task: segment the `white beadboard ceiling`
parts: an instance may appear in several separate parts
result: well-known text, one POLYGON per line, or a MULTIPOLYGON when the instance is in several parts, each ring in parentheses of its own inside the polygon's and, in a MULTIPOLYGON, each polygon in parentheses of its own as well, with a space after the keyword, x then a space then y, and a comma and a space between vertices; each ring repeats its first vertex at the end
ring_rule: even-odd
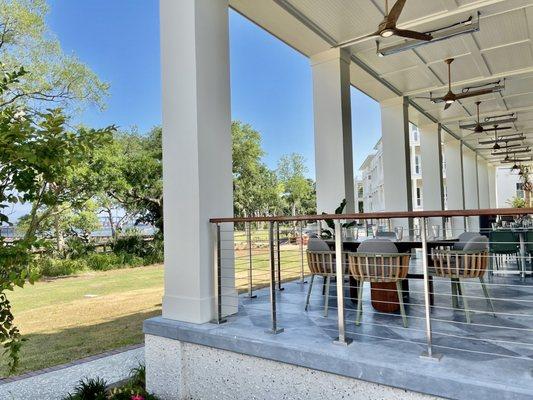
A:
MULTIPOLYGON (((518 118, 512 129, 504 133, 523 132, 527 135, 526 144, 533 144, 533 0, 408 0, 398 23, 399 27, 422 31, 426 31, 449 25, 480 13, 480 31, 424 46, 397 54, 381 58, 376 55, 375 39, 366 40, 348 48, 354 59, 351 71, 352 84, 378 101, 400 96, 408 96, 425 111, 442 123, 472 147, 477 147, 478 136, 459 130, 459 124, 475 120, 475 100, 482 100, 481 111, 482 119, 489 116, 515 112, 518 118), (492 94, 455 103, 445 112, 442 104, 434 104, 424 98, 431 92, 435 95, 445 94, 447 82, 447 70, 443 60, 450 57, 457 59, 452 65, 453 88, 458 92, 465 86, 495 81, 505 78, 506 88, 501 94, 492 94)), ((305 55, 310 56, 329 49, 335 43, 374 32, 384 15, 384 0, 230 0, 230 6, 305 55)), ((391 44, 403 41, 395 37, 383 40, 383 44, 391 44)), ((395 0, 389 0, 391 7, 395 0)), ((479 150, 482 155, 488 151, 479 150)))

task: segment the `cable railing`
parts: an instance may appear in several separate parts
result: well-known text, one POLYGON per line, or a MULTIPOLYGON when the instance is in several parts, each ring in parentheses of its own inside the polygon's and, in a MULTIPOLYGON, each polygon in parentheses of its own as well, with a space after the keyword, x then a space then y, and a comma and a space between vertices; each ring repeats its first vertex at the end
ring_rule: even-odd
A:
POLYGON ((281 334, 304 314, 318 324, 327 335, 336 337, 334 343, 346 346, 353 341, 396 341, 413 345, 415 350, 423 347, 422 358, 439 361, 442 354, 471 353, 480 356, 530 360, 529 355, 533 349, 533 259, 533 224, 531 220, 532 208, 445 211, 393 212, 335 215, 285 216, 250 218, 215 218, 210 221, 213 227, 214 279, 216 323, 224 323, 229 315, 239 315, 240 310, 269 316, 268 333, 281 334))

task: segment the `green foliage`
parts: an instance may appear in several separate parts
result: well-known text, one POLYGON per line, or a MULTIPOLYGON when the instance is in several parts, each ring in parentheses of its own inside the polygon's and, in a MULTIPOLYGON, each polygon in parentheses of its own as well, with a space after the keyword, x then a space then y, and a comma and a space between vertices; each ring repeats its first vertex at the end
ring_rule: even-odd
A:
POLYGON ((526 200, 522 198, 518 197, 515 197, 511 199, 506 202, 513 208, 525 208, 526 206, 526 200))
POLYGON ((142 236, 138 235, 129 235, 127 236, 119 237, 115 242, 113 246, 113 251, 116 253, 127 253, 136 255, 142 257, 146 255, 149 250, 147 244, 144 240, 142 236))
POLYGON ((79 382, 73 393, 64 398, 64 400, 130 400, 134 399, 155 400, 159 400, 156 396, 149 394, 146 390, 145 368, 143 364, 137 367, 132 369, 128 381, 120 387, 109 390, 107 390, 107 384, 104 380, 99 378, 93 379, 86 379, 79 382))
POLYGON ((261 135, 249 125, 237 121, 232 123, 233 181, 234 191, 234 215, 240 217, 266 215, 279 213, 281 209, 280 188, 275 173, 269 169, 261 160, 264 155, 261 145, 261 135))
POLYGON ((307 170, 303 156, 294 153, 292 154, 283 156, 278 162, 277 173, 278 179, 282 186, 283 197, 287 203, 290 215, 315 213, 315 191, 313 182, 305 177, 307 170))
MULTIPOLYGON (((322 238, 329 238, 333 237, 332 233, 335 229, 335 222, 331 219, 324 219, 324 221, 330 229, 332 231, 325 230, 321 232, 322 238)), ((347 203, 346 199, 343 199, 338 207, 335 209, 334 214, 337 215, 343 214, 347 203)), ((341 228, 350 228, 356 225, 356 221, 341 223, 341 228)), ((322 215, 327 215, 327 213, 323 212, 322 215)))
POLYGON ((50 277, 67 276, 86 270, 88 267, 86 260, 82 259, 64 259, 48 257, 44 257, 36 260, 33 264, 32 270, 42 276, 50 277))
POLYGON ((51 33, 46 24, 48 6, 46 0, 0 0, 0 58, 4 65, 0 67, 0 71, 11 71, 25 64, 30 72, 12 86, 0 102, 0 106, 9 104, 18 105, 27 105, 37 109, 46 108, 46 103, 80 109, 89 104, 95 104, 100 107, 104 106, 104 99, 108 90, 108 85, 101 82, 93 72, 73 55, 64 53, 56 37, 51 33))
POLYGON ((72 394, 67 395, 66 400, 108 400, 107 391, 107 385, 106 381, 100 378, 95 379, 85 379, 81 380, 75 388, 72 394))
POLYGON ((90 243, 83 239, 78 237, 69 237, 66 241, 65 249, 64 253, 66 258, 75 259, 81 258, 86 256, 94 252, 95 248, 94 244, 90 243))
POLYGON ((137 218, 137 222, 149 223, 155 226, 162 232, 163 228, 163 194, 162 171, 162 127, 156 127, 146 135, 141 135, 135 132, 131 133, 115 133, 112 145, 100 148, 98 155, 98 159, 101 165, 94 175, 100 189, 98 197, 102 208, 108 211, 115 205, 120 207, 137 218))

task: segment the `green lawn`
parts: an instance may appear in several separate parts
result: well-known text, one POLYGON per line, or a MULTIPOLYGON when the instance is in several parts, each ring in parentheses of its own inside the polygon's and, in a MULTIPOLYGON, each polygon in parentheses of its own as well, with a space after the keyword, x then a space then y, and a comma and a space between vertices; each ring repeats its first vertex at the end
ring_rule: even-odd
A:
MULTIPOLYGON (((128 345, 143 342, 142 325, 143 320, 161 314, 161 300, 163 293, 163 267, 158 265, 145 267, 86 273, 75 276, 37 282, 33 287, 29 285, 10 294, 17 325, 28 340, 23 346, 19 373, 41 369, 128 345)), ((282 246, 282 280, 294 279, 300 275, 300 254, 297 246, 282 246)), ((262 287, 269 284, 269 255, 266 247, 254 251, 253 261, 254 287, 262 287)), ((236 284, 241 292, 247 289, 248 279, 248 254, 246 250, 235 251, 236 284)), ((0 361, 0 376, 6 376, 6 360, 3 355, 0 361)))

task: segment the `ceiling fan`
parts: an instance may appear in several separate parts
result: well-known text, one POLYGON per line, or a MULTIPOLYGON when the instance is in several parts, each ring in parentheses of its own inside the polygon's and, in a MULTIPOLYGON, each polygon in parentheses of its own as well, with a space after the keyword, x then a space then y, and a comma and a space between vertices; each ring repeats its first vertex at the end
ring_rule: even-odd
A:
POLYGON ((371 34, 351 39, 340 43, 333 47, 338 48, 343 48, 354 44, 360 41, 371 37, 378 36, 385 38, 396 36, 424 41, 429 41, 433 38, 431 34, 397 28, 396 24, 404 7, 407 0, 397 0, 396 2, 389 12, 388 7, 388 0, 385 0, 385 17, 382 22, 378 26, 377 31, 371 34))
POLYGON ((478 102, 475 102, 477 110, 477 120, 476 124, 473 130, 472 128, 473 133, 480 133, 494 131, 497 135, 497 130, 505 130, 512 129, 512 127, 502 127, 498 128, 498 124, 492 125, 495 127, 487 129, 480 123, 480 107, 481 101, 476 101, 478 102))
POLYGON ((430 100, 435 103, 444 102, 445 104, 444 110, 449 108, 454 102, 461 99, 493 93, 493 92, 502 90, 504 88, 498 85, 496 86, 483 89, 474 90, 470 87, 465 88, 459 93, 454 93, 451 88, 451 65, 454 59, 452 58, 444 60, 448 67, 448 92, 444 96, 436 98, 432 98, 430 93, 430 100))

